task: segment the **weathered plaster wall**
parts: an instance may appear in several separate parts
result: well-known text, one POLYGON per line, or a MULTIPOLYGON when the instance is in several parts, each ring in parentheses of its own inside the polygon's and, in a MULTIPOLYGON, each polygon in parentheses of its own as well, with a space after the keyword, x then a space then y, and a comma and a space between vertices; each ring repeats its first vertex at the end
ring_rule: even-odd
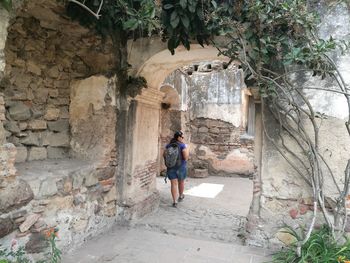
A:
POLYGON ((158 144, 159 137, 160 104, 163 94, 159 90, 148 88, 143 90, 141 94, 136 97, 133 103, 134 107, 133 114, 131 118, 132 134, 130 144, 130 158, 128 159, 126 185, 128 186, 124 190, 128 205, 133 212, 129 217, 139 217, 155 209, 159 203, 159 194, 156 185, 156 177, 159 172, 158 157, 159 159, 158 144))
POLYGON ((223 69, 223 64, 217 61, 212 61, 211 63, 205 62, 198 63, 198 70, 189 76, 190 82, 189 91, 190 111, 189 109, 190 122, 191 144, 193 149, 192 160, 189 166, 192 175, 197 176, 203 176, 207 173, 211 175, 238 176, 236 175, 251 176, 254 172, 253 142, 242 137, 246 132, 246 125, 243 120, 245 120, 248 113, 243 105, 245 85, 243 79, 243 72, 237 68, 235 64, 230 65, 228 69, 223 69))
MULTIPOLYGON (((350 18, 349 5, 345 3, 336 5, 335 7, 330 9, 325 7, 320 0, 316 7, 322 14, 322 21, 319 27, 319 34, 321 38, 327 39, 331 36, 338 40, 342 40, 349 41, 350 37, 350 18)), ((311 90, 305 93, 309 98, 311 102, 316 108, 321 110, 326 115, 342 119, 347 118, 348 113, 346 109, 347 105, 343 95, 321 91, 315 92, 311 90)), ((348 85, 350 82, 350 54, 347 52, 343 55, 339 52, 331 54, 331 56, 340 70, 345 81, 348 85)), ((326 88, 331 88, 335 86, 335 84, 328 80, 323 82, 320 78, 313 78, 304 83, 304 87, 310 87, 315 88, 319 87, 326 88)))
MULTIPOLYGON (((240 127, 242 123, 242 115, 245 115, 241 112, 242 98, 241 96, 242 90, 245 86, 243 79, 243 72, 235 68, 231 68, 226 70, 212 71, 207 72, 203 71, 199 68, 197 72, 190 76, 191 91, 189 95, 191 103, 190 118, 192 119, 201 118, 205 118, 221 120, 230 123, 236 127, 240 127)), ((211 63, 211 67, 215 68, 215 62, 211 63)))
MULTIPOLYGON (((146 38, 142 38, 135 40, 128 40, 128 61, 132 66, 129 71, 131 75, 136 75, 143 71, 146 65, 150 65, 154 63, 150 61, 150 59, 154 60, 155 56, 164 58, 164 62, 170 62, 169 66, 172 68, 163 75, 159 74, 158 76, 161 76, 160 83, 172 72, 180 66, 187 65, 186 61, 199 61, 211 59, 219 59, 228 60, 223 57, 218 58, 217 53, 217 49, 210 46, 203 47, 197 44, 192 44, 189 51, 181 46, 177 49, 174 57, 167 48, 167 43, 163 41, 161 37, 155 36, 146 38), (177 61, 178 65, 171 65, 173 61, 177 61), (178 53, 183 53, 184 57, 178 53), (196 53, 199 51, 200 54, 196 53)), ((220 47, 224 48, 228 46, 228 42, 225 38, 221 37, 215 37, 215 41, 220 47)), ((153 87, 160 87, 156 85, 153 87)), ((140 75, 144 76, 144 73, 140 75)))
MULTIPOLYGON (((310 222, 312 215, 312 191, 277 151, 265 135, 263 141, 262 153, 260 215, 262 220, 250 238, 251 242, 255 244, 274 245, 282 245, 279 239, 284 240, 282 235, 275 233, 285 224, 295 227, 310 222)), ((317 120, 320 127, 320 149, 335 175, 336 181, 342 186, 345 167, 347 162, 350 158, 350 139, 345 127, 345 119, 348 115, 348 111, 346 101, 343 95, 335 94, 323 91, 308 90, 304 93, 310 100, 316 112, 327 115, 327 119, 317 120)), ((327 38, 331 35, 337 38, 350 40, 350 20, 349 9, 345 4, 341 4, 332 9, 327 9, 319 2, 316 7, 323 14, 319 32, 321 37, 327 38)), ((304 88, 333 88, 337 86, 328 79, 312 78, 308 75, 298 74, 291 79, 304 88)), ((348 86, 350 82, 349 56, 337 53, 332 56, 342 73, 348 86)), ((334 184, 329 176, 324 175, 325 196, 333 198, 337 196, 334 184)), ((273 136, 276 125, 272 119, 268 119, 268 130, 273 136)), ((321 211, 319 214, 317 224, 321 224, 323 220, 321 211)), ((307 128, 311 132, 312 128, 310 124, 307 128)), ((294 150, 296 147, 289 143, 294 150)), ((350 227, 346 226, 347 232, 350 227)))
POLYGON ((115 78, 109 79, 103 76, 93 76, 83 80, 79 80, 72 83, 70 99, 71 99, 69 110, 69 117, 72 139, 71 137, 72 156, 76 158, 83 159, 92 160, 96 163, 100 163, 104 167, 108 165, 111 161, 115 162, 116 156, 114 156, 116 151, 115 146, 116 107, 115 86, 115 78))
POLYGON ((132 66, 131 71, 130 69, 130 74, 135 75, 139 72, 140 69, 146 61, 159 52, 167 50, 167 43, 162 41, 160 37, 154 37, 147 38, 142 38, 135 40, 128 40, 128 61, 132 66))

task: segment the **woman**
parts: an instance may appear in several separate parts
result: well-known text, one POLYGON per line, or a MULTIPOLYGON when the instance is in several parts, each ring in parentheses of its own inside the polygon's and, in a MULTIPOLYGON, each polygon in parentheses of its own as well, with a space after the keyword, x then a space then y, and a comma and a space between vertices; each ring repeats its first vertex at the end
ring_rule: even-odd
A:
POLYGON ((184 199, 184 182, 187 176, 187 161, 189 157, 189 151, 187 146, 184 142, 184 136, 182 131, 177 131, 174 135, 169 144, 166 145, 166 148, 171 147, 170 144, 177 143, 180 149, 181 165, 170 168, 167 168, 167 176, 171 182, 171 193, 173 200, 173 207, 177 207, 177 201, 180 202, 184 199))

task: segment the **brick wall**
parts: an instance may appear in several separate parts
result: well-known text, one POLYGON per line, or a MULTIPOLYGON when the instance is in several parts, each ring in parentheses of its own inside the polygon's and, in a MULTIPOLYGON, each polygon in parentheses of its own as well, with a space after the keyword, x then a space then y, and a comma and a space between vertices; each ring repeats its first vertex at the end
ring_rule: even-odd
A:
POLYGON ((134 169, 134 180, 136 187, 147 191, 152 183, 152 179, 156 177, 157 169, 157 165, 158 165, 156 161, 149 161, 143 166, 139 166, 134 169))

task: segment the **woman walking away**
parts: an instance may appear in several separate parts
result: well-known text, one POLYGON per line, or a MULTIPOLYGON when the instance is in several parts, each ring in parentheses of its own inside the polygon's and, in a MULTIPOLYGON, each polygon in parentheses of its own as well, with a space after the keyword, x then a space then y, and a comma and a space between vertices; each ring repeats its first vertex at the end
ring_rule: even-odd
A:
POLYGON ((185 141, 183 131, 177 131, 174 135, 169 144, 167 144, 163 155, 165 160, 165 163, 167 167, 167 176, 171 182, 171 193, 173 200, 173 207, 177 207, 177 201, 180 202, 184 199, 184 182, 187 176, 187 161, 189 157, 189 153, 188 146, 183 142, 185 141))

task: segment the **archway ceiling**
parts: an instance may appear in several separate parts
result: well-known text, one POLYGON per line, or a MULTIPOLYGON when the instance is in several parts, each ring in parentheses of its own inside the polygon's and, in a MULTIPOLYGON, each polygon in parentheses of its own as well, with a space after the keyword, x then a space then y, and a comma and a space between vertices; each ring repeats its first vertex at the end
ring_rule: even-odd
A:
POLYGON ((148 86, 155 89, 159 89, 167 76, 171 73, 178 68, 191 64, 195 62, 217 60, 226 61, 230 60, 226 57, 218 56, 218 50, 212 46, 207 46, 203 47, 198 44, 193 44, 189 51, 183 47, 177 48, 174 55, 171 55, 170 50, 164 50, 156 54, 149 59, 143 64, 139 70, 137 75, 142 76, 147 80, 148 86))

